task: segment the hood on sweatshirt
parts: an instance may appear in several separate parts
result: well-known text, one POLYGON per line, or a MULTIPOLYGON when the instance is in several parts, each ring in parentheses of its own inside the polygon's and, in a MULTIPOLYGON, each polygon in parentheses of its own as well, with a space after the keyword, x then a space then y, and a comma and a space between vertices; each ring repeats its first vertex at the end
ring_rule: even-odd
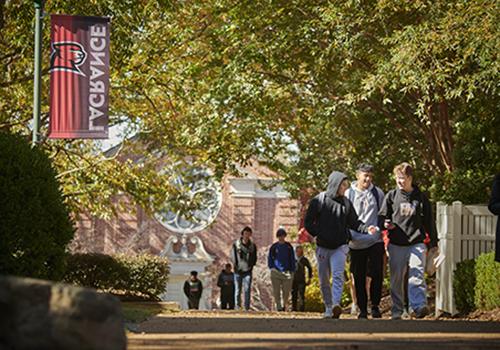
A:
POLYGON ((344 173, 336 171, 333 171, 329 176, 327 189, 326 192, 329 196, 333 198, 337 197, 337 193, 340 185, 342 181, 348 178, 344 173))

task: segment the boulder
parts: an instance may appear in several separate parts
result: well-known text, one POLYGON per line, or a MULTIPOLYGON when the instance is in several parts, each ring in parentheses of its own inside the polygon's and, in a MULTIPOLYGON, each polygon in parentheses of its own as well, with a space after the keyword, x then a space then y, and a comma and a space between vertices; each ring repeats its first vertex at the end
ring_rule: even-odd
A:
POLYGON ((90 289, 35 279, 0 276, 0 349, 30 349, 37 350, 48 349, 52 350, 63 349, 77 350, 82 349, 126 349, 126 340, 123 317, 119 300, 113 296, 90 289))

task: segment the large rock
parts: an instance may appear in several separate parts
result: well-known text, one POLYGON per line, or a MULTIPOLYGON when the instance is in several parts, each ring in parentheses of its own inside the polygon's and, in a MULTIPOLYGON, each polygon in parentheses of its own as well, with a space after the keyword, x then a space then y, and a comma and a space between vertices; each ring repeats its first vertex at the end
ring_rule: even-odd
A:
POLYGON ((0 349, 29 349, 44 350, 69 349, 73 350, 84 349, 126 349, 126 338, 124 328, 124 323, 119 300, 111 295, 100 293, 90 289, 33 279, 0 276, 0 349))

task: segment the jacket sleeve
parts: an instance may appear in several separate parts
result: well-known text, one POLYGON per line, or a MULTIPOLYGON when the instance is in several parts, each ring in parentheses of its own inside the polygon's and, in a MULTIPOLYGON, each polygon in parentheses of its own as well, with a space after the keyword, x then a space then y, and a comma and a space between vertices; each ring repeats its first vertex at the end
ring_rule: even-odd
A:
POLYGON ((238 261, 236 249, 234 242, 231 247, 230 258, 233 265, 233 267, 236 271, 238 265, 238 261))
POLYGON ((430 242, 430 243, 429 247, 432 248, 437 246, 438 239, 437 237, 437 233, 435 229, 434 220, 433 222, 432 208, 430 202, 424 194, 422 192, 423 210, 423 215, 424 227, 425 231, 429 234, 430 242))
POLYGON ((319 223, 318 221, 319 217, 318 213, 319 209, 319 199, 315 196, 309 203, 304 220, 304 226, 310 235, 316 237, 319 233, 319 223))
POLYGON ((500 174, 498 174, 495 178, 495 179, 493 183, 491 197, 488 206, 490 212, 496 215, 500 215, 500 174))
POLYGON ((199 281, 199 286, 198 297, 201 298, 203 290, 203 285, 201 281, 199 281))
POLYGON ((393 191, 387 193, 383 200, 381 207, 379 211, 379 223, 378 225, 382 231, 384 228, 384 222, 387 218, 392 220, 393 209, 392 208, 392 195, 393 191))
POLYGON ((312 279, 313 271, 312 272, 312 267, 310 263, 309 259, 305 258, 305 265, 308 270, 308 275, 309 279, 312 279))
POLYGON ((274 249, 274 245, 273 243, 269 249, 268 256, 268 268, 270 269, 275 268, 274 262, 272 258, 272 250, 274 249))
POLYGON ((218 287, 222 288, 224 285, 223 280, 223 276, 221 272, 218 277, 217 284, 218 287))
POLYGON ((296 260, 293 247, 290 243, 289 248, 290 248, 291 264, 291 271, 294 272, 295 272, 297 267, 296 266, 296 260))
POLYGON ((355 209, 353 205, 348 198, 344 199, 349 202, 349 209, 347 213, 347 227, 358 232, 366 234, 367 232, 367 226, 361 221, 359 219, 355 209))
POLYGON ((190 292, 190 290, 188 281, 185 281, 183 288, 184 293, 188 298, 190 295, 189 290, 190 292))
POLYGON ((256 265, 257 261, 257 248, 255 244, 256 243, 253 243, 254 247, 253 255, 250 257, 251 261, 249 263, 250 266, 252 267, 256 265))

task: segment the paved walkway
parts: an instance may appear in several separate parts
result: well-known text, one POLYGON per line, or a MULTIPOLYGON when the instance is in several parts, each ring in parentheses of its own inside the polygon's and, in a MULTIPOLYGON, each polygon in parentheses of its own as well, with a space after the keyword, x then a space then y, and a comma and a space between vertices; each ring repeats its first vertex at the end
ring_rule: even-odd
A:
POLYGON ((386 319, 378 320, 358 320, 343 315, 340 320, 324 320, 317 314, 254 312, 247 313, 227 312, 182 312, 159 315, 138 325, 136 333, 129 333, 129 350, 143 349, 147 350, 172 349, 306 349, 310 348, 321 349, 386 349, 421 350, 424 345, 426 350, 471 349, 500 349, 500 322, 465 321, 449 320, 406 320, 394 321, 386 319))

